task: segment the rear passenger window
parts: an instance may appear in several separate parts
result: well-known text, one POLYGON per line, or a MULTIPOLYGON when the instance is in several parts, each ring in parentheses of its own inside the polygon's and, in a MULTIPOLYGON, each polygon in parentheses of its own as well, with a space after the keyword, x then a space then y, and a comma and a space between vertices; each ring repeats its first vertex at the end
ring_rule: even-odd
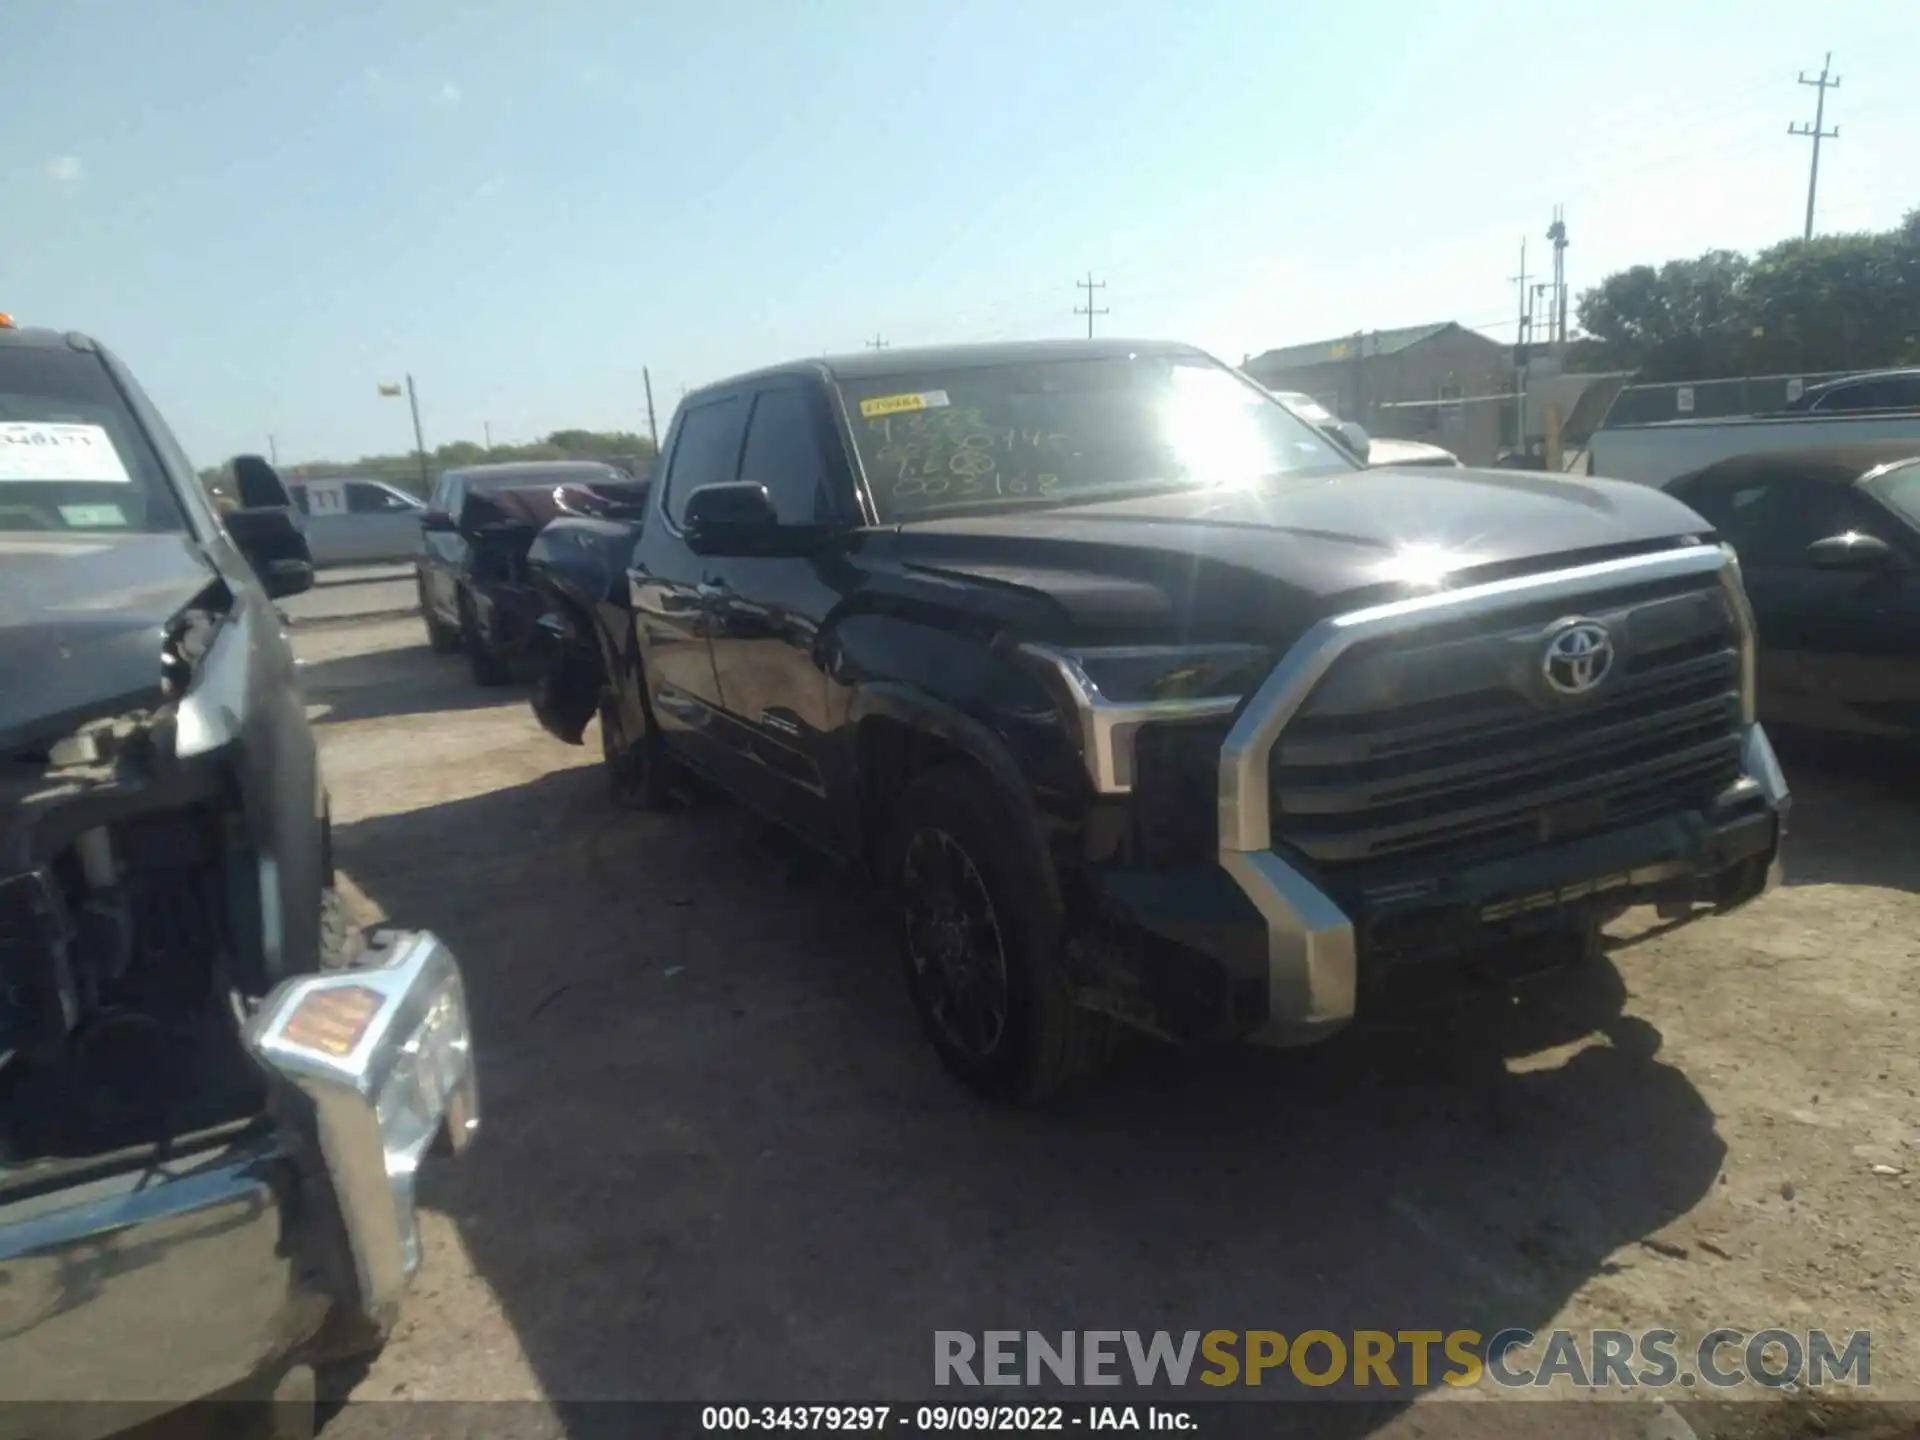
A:
POLYGON ((827 522, 833 517, 827 484, 827 470, 806 391, 795 388, 764 390, 756 397, 748 428, 740 478, 766 487, 781 524, 801 525, 827 522))
POLYGON ((666 479, 665 508, 676 527, 683 522, 687 498, 702 485, 730 482, 735 478, 745 416, 745 405, 740 396, 732 396, 690 409, 682 416, 666 479))
POLYGON ((1859 411, 1881 409, 1920 408, 1920 377, 1891 376, 1839 388, 1822 399, 1817 408, 1822 412, 1859 411))
POLYGON ((348 513, 363 514, 377 514, 403 510, 409 507, 396 496, 380 487, 361 483, 350 483, 345 487, 348 513))

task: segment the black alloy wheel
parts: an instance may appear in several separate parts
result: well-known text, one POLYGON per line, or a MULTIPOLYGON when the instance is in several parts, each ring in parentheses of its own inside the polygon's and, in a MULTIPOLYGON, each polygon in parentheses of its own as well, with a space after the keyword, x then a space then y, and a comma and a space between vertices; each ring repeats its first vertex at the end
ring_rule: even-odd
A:
POLYGON ((468 658, 471 674, 475 683, 484 687, 495 687, 508 684, 512 677, 509 668, 482 631, 471 596, 463 589, 459 596, 460 640, 468 658))
POLYGON ((417 579, 419 605, 430 648, 435 654, 453 654, 461 648, 460 632, 447 626, 438 618, 429 602, 427 590, 424 580, 417 579))
POLYGON ((642 734, 635 738, 624 733, 616 693, 610 688, 601 689, 598 711, 603 767, 610 797, 620 808, 643 811, 664 809, 670 802, 671 767, 659 737, 643 707, 641 720, 642 734))
POLYGON ((909 961, 929 1020, 947 1044, 973 1064, 991 1065, 1007 1038, 1011 998, 1006 944, 993 901, 978 866, 959 842, 944 829, 929 826, 914 830, 907 844, 899 879, 909 961))

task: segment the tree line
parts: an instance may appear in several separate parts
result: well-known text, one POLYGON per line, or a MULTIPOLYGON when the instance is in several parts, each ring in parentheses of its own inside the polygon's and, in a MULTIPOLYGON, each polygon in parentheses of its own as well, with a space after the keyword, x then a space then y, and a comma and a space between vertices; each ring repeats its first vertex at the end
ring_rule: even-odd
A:
POLYGON ((1583 335, 1569 357, 1582 369, 1635 369, 1649 382, 1766 374, 1816 373, 1920 363, 1920 207, 1891 230, 1787 240, 1750 256, 1730 250, 1619 271, 1580 295, 1577 308, 1583 335))

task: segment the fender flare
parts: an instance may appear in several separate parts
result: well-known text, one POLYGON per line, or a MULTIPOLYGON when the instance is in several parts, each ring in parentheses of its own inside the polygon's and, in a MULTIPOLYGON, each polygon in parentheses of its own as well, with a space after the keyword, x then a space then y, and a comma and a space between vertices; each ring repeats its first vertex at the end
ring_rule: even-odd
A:
POLYGON ((1049 902, 1058 914, 1065 910, 1059 878, 1046 837, 1047 831, 1031 785, 1005 744, 983 723, 945 701, 909 684, 875 681, 857 686, 847 712, 848 731, 855 739, 855 773, 858 780, 857 739, 861 722, 870 717, 885 716, 926 732, 957 749, 982 766, 1009 803, 1018 824, 1018 843, 1026 850, 1028 863, 1037 871, 1049 902))

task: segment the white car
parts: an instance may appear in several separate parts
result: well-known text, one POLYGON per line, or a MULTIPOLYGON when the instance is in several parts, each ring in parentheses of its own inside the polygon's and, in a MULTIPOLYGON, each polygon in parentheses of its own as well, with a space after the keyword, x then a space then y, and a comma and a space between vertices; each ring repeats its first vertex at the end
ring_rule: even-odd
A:
POLYGON ((1423 467, 1457 468, 1463 465, 1456 455, 1442 447, 1422 442, 1374 437, 1371 441, 1367 460, 1370 468, 1423 467))
POLYGON ((287 483, 315 566, 411 560, 420 548, 425 502, 384 481, 357 477, 332 477, 287 483))

